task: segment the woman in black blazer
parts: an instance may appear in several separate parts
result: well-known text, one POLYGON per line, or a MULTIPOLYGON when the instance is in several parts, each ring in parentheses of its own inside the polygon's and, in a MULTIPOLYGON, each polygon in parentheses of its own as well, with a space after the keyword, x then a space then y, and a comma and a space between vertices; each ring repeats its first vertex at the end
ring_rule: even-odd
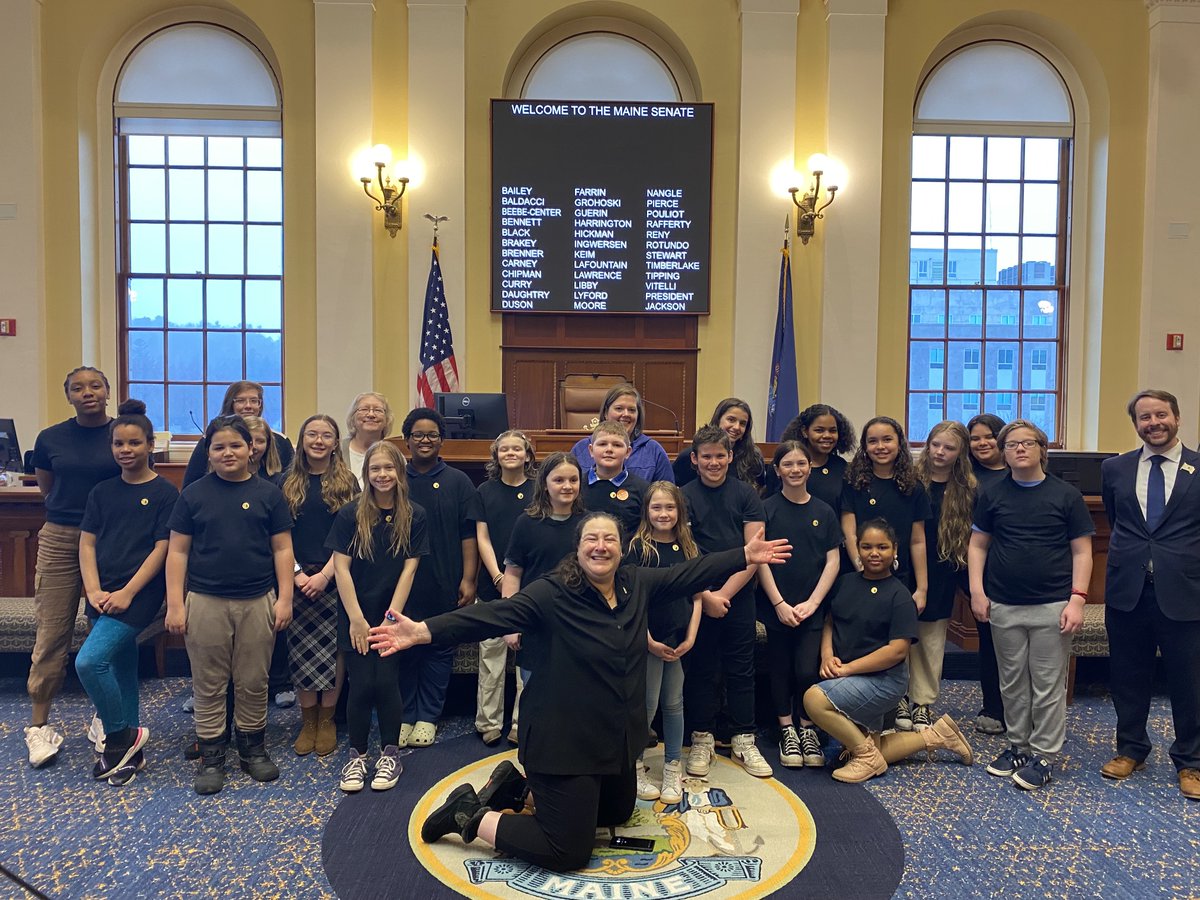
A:
POLYGON ((459 786, 422 826, 422 839, 429 842, 455 831, 468 843, 477 836, 503 852, 559 872, 580 867, 591 857, 595 828, 619 825, 633 812, 636 796, 635 761, 645 746, 648 730, 645 711, 647 614, 649 603, 700 590, 751 564, 782 563, 791 555, 786 540, 764 541, 762 531, 743 548, 711 554, 664 569, 621 567, 622 543, 618 522, 606 512, 586 514, 577 528, 577 554, 566 559, 552 575, 539 579, 505 601, 466 607, 419 622, 406 619, 371 629, 371 646, 386 655, 423 643, 458 644, 516 632, 542 632, 546 637, 544 663, 524 693, 520 758, 537 802, 534 816, 501 816, 499 808, 520 809, 526 780, 506 760, 478 794, 470 784, 459 786), (587 727, 561 727, 582 709, 588 710, 587 727))

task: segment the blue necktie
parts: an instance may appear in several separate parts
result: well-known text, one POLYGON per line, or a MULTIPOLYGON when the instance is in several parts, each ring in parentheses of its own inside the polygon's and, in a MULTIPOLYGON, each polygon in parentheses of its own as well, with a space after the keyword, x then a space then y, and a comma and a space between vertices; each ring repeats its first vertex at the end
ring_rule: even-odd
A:
POLYGON ((1152 532, 1158 524, 1164 512, 1166 503, 1165 480, 1162 467, 1165 457, 1158 455, 1153 455, 1149 458, 1152 465, 1148 475, 1146 506, 1146 515, 1147 529, 1152 532))

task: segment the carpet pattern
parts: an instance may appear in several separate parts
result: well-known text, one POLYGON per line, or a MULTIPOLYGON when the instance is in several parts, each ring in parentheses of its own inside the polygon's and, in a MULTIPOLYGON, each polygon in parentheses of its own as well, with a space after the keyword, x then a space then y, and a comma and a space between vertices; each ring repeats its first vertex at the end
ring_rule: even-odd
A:
MULTIPOLYGON (((0 863, 53 898, 215 897, 336 897, 322 861, 322 833, 345 798, 335 787, 346 747, 324 760, 296 757, 290 749, 299 711, 271 709, 267 744, 282 769, 281 781, 259 786, 238 770, 231 752, 229 785, 216 797, 200 798, 190 788, 195 766, 181 757, 192 719, 180 709, 188 686, 182 678, 143 681, 143 723, 152 730, 147 770, 124 790, 91 781, 92 756, 83 736, 92 713, 86 697, 73 679, 55 706, 53 722, 64 725, 67 738, 58 764, 40 771, 27 767, 22 732, 28 710, 22 678, 3 678, 0 689, 0 863)), ((969 769, 953 762, 907 761, 859 790, 890 815, 904 843, 904 870, 893 896, 919 898, 1013 897, 1200 898, 1200 804, 1182 799, 1165 748, 1172 736, 1166 700, 1155 698, 1150 725, 1156 747, 1147 769, 1123 783, 1106 782, 1096 771, 1112 754, 1113 713, 1106 695, 1082 687, 1068 715, 1068 741, 1054 781, 1044 790, 1028 794, 986 774, 981 763, 969 769)), ((874 855, 870 842, 823 848, 821 816, 836 805, 805 793, 810 786, 838 790, 825 770, 780 773, 814 815, 818 837, 815 854, 828 848, 850 872, 874 855)), ((406 754, 404 780, 428 766, 431 786, 450 768, 437 758, 454 739, 474 732, 469 715, 444 721, 435 747, 406 754)), ((977 684, 948 681, 937 709, 968 721, 979 705, 977 684)), ((408 815, 400 813, 387 831, 373 830, 364 837, 381 857, 407 845, 408 815)), ((804 881, 811 865, 777 897, 828 896, 822 887, 804 881)), ((1004 748, 1003 739, 970 735, 982 764, 1004 748)), ((25 896, 14 884, 0 877, 0 896, 25 896)), ((392 883, 390 896, 422 896, 392 883)), ((769 761, 776 757, 766 738, 759 739, 769 761)), ((480 758, 492 752, 470 738, 480 758)), ((387 803, 388 794, 361 800, 387 803)))

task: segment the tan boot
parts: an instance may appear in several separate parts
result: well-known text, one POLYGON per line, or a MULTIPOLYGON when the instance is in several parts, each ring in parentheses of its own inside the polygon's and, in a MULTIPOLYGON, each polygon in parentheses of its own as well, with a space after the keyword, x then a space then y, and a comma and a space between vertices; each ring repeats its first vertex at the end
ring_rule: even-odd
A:
POLYGON ((302 719, 302 726, 294 744, 296 754, 303 756, 314 751, 317 732, 317 707, 301 707, 302 719))
POLYGON ((318 706, 317 711, 315 749, 318 755, 323 757, 333 753, 337 746, 337 738, 336 727, 333 720, 335 707, 318 706))
POLYGON ((874 742, 868 738, 856 747, 851 748, 849 762, 832 773, 834 779, 848 783, 862 783, 872 778, 883 774, 887 771, 888 765, 874 742))
POLYGON ((973 761, 973 754, 972 749, 956 723, 949 715, 944 715, 935 724, 919 733, 925 738, 927 752, 931 758, 934 751, 940 749, 948 750, 958 756, 964 764, 971 765, 973 761))

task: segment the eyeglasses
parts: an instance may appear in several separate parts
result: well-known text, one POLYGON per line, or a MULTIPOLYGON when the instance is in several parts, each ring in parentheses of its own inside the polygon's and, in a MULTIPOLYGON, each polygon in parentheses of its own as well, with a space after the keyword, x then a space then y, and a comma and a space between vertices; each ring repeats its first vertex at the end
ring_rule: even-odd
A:
POLYGON ((439 441, 442 435, 438 432, 412 432, 409 439, 415 442, 426 442, 431 443, 439 441))
POLYGON ((365 414, 372 414, 381 416, 386 415, 386 410, 379 407, 360 407, 356 409, 356 413, 365 414))
POLYGON ((1031 449, 1040 445, 1039 441, 1032 439, 1026 439, 1024 440, 1011 440, 1004 443, 1004 449, 1009 450, 1013 450, 1018 448, 1031 449))
POLYGON ((306 431, 303 436, 310 440, 314 440, 321 439, 327 441, 332 441, 335 439, 335 435, 331 432, 306 431))

